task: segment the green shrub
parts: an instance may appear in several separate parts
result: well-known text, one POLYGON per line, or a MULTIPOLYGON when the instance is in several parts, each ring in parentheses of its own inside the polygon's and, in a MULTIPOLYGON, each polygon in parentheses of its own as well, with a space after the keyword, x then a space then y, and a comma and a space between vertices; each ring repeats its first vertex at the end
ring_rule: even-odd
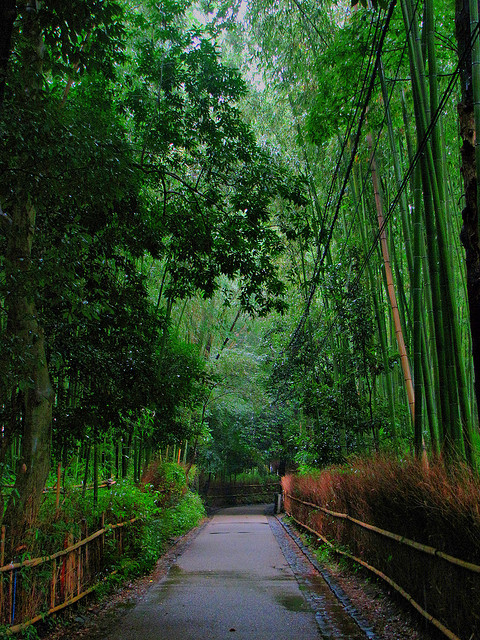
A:
POLYGON ((156 492, 156 500, 158 506, 167 507, 177 503, 187 490, 187 480, 184 468, 179 464, 172 462, 162 462, 155 459, 149 466, 142 476, 141 483, 144 489, 156 492))
POLYGON ((188 491, 181 499, 177 505, 161 510, 156 517, 145 522, 142 528, 141 543, 141 554, 146 566, 151 566, 159 557, 169 542, 179 536, 184 534, 197 525, 205 515, 205 509, 203 503, 198 495, 188 491))
MULTIPOLYGON (((173 463, 161 463, 155 466, 154 483, 138 486, 129 481, 119 481, 109 489, 100 490, 98 498, 98 504, 94 506, 92 491, 83 497, 80 489, 65 495, 57 508, 54 493, 47 493, 35 528, 26 534, 24 550, 17 560, 50 555, 105 527, 103 536, 91 540, 89 558, 93 560, 82 575, 82 590, 96 584, 96 592, 101 594, 128 578, 147 572, 164 552, 169 542, 197 525, 206 512, 198 495, 187 490, 185 472, 181 466, 173 463), (109 524, 128 523, 120 528, 109 529, 109 524)), ((48 562, 34 568, 24 567, 17 573, 18 583, 16 603, 17 622, 32 618, 49 608, 52 565, 48 562)), ((61 580, 63 562, 69 562, 60 558, 57 576, 61 580)))

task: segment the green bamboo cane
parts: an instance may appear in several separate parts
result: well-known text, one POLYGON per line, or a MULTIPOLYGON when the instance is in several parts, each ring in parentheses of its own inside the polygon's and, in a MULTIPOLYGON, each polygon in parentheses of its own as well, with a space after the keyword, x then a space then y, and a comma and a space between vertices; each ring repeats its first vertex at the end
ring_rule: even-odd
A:
MULTIPOLYGON (((403 180, 402 176, 401 165, 396 138, 394 132, 389 99, 386 83, 384 70, 382 61, 380 62, 379 71, 379 76, 385 112, 385 119, 387 126, 388 137, 393 163, 396 187, 400 188, 403 180)), ((402 190, 399 202, 401 217, 403 235, 409 273, 411 279, 413 271, 413 257, 407 198, 405 190, 402 190)))
MULTIPOLYGON (((416 367, 414 354, 414 365, 415 379, 419 374, 418 348, 420 350, 422 395, 425 395, 426 414, 422 416, 422 421, 427 421, 430 434, 431 445, 434 452, 438 452, 439 446, 439 435, 438 418, 441 414, 441 407, 439 403, 439 367, 436 349, 430 350, 427 335, 427 328, 430 324, 430 335, 435 336, 429 273, 423 264, 425 260, 425 245, 423 237, 422 212, 422 195, 419 169, 415 169, 410 180, 411 189, 414 195, 413 216, 414 231, 414 250, 406 252, 413 292, 415 292, 414 280, 416 275, 420 289, 420 301, 417 300, 417 310, 414 299, 413 325, 420 324, 421 335, 416 338, 421 342, 412 348, 413 352, 417 354, 416 367), (417 255, 419 259, 415 267, 413 255, 417 255), (425 292, 421 288, 422 279, 425 284, 425 292), (415 226, 415 221, 417 213, 420 217, 415 226), (418 319, 416 313, 422 314, 418 319), (419 242, 416 250, 415 242, 419 242)), ((402 86, 401 97, 402 114, 407 145, 407 158, 411 164, 414 154, 411 140, 409 120, 404 90, 402 86)), ((387 122, 397 185, 400 186, 402 176, 399 155, 392 149, 396 149, 391 119, 387 115, 387 122)), ((412 247, 407 200, 406 195, 400 199, 400 208, 405 242, 408 247, 412 247)), ((385 101, 387 97, 385 80, 381 75, 382 87, 382 93, 385 101)), ((413 330, 414 335, 416 330, 414 325, 413 330)))
MULTIPOLYGON (((436 184, 436 203, 434 195, 434 204, 440 260, 440 275, 445 316, 447 320, 445 325, 446 333, 445 337, 451 346, 452 351, 447 350, 447 365, 449 369, 451 414, 454 443, 454 447, 462 449, 462 434, 457 416, 459 405, 461 411, 464 404, 461 397, 457 398, 455 390, 461 395, 463 382, 460 368, 462 364, 455 358, 450 357, 459 346, 456 316, 453 312, 451 297, 451 284, 453 277, 453 271, 450 264, 450 254, 445 250, 446 234, 446 209, 445 188, 446 178, 442 150, 442 144, 438 120, 432 130, 431 139, 431 149, 433 165, 429 169, 434 169, 434 173, 438 178, 436 184), (458 383, 453 385, 454 379, 458 383)), ((433 3, 429 0, 425 0, 424 29, 428 54, 429 76, 430 112, 435 112, 438 107, 438 69, 434 38, 433 3)), ((432 182, 434 177, 430 175, 432 182)))
MULTIPOLYGON (((446 448, 459 446, 455 411, 452 417, 450 413, 454 403, 450 401, 450 397, 456 394, 456 379, 448 376, 453 374, 451 353, 443 348, 450 343, 451 333, 445 315, 445 311, 451 317, 446 305, 451 301, 441 297, 447 293, 445 286, 445 277, 442 278, 438 267, 440 260, 444 258, 444 237, 442 237, 442 214, 435 216, 435 212, 440 211, 440 202, 438 194, 438 180, 435 170, 431 147, 427 142, 420 158, 420 163, 424 195, 424 212, 427 242, 427 254, 432 286, 432 298, 434 311, 437 322, 435 337, 440 373, 440 395, 444 433, 449 435, 445 440, 446 448), (436 243, 434 241, 436 233, 440 233, 436 243)), ((408 40, 417 133, 419 141, 423 139, 427 128, 426 106, 428 102, 425 89, 425 82, 420 82, 425 76, 421 51, 419 47, 418 26, 409 0, 402 0, 402 8, 406 29, 412 24, 408 40)))
POLYGON ((480 166, 480 137, 477 132, 480 132, 480 39, 478 31, 479 21, 479 10, 477 0, 470 0, 469 4, 471 35, 474 37, 472 45, 472 75, 473 97, 475 128, 477 135, 475 141, 475 155, 477 171, 477 211, 480 211, 480 172, 478 169, 480 166))
POLYGON ((439 401, 435 402, 434 395, 438 401, 440 390, 438 371, 438 359, 436 350, 429 348, 427 329, 430 322, 430 335, 434 336, 435 328, 433 320, 431 292, 428 269, 424 264, 425 258, 425 246, 423 228, 422 198, 420 168, 417 164, 414 177, 414 205, 413 209, 414 219, 414 278, 413 282, 414 328, 414 371, 418 372, 421 365, 422 379, 420 383, 422 387, 422 394, 425 398, 427 414, 423 418, 427 417, 432 449, 434 453, 439 453, 439 428, 438 417, 441 413, 441 405, 439 401), (422 289, 422 280, 426 280, 426 288, 422 289), (420 363, 418 359, 420 350, 420 363))
MULTIPOLYGON (((458 403, 462 420, 461 426, 455 423, 455 438, 460 452, 464 451, 468 462, 473 465, 473 455, 471 450, 472 436, 472 414, 468 397, 468 388, 465 363, 462 357, 461 339, 458 318, 454 308, 455 296, 453 292, 454 278, 450 251, 446 248, 451 244, 447 240, 445 187, 447 180, 443 158, 442 147, 445 146, 441 138, 441 128, 438 120, 432 130, 432 158, 438 179, 438 208, 436 217, 441 261, 441 273, 443 277, 446 302, 446 307, 452 339, 452 353, 453 357, 450 366, 454 368, 458 383, 458 403)), ((430 82, 430 101, 432 112, 438 109, 438 103, 437 78, 438 74, 434 35, 433 8, 433 0, 425 0, 425 27, 429 60, 430 82)))
MULTIPOLYGON (((391 431, 394 448, 397 449, 398 445, 397 438, 395 405, 393 394, 393 386, 389 360, 387 339, 385 325, 385 317, 384 312, 379 303, 376 284, 370 261, 367 261, 367 273, 373 300, 380 346, 384 368, 384 374, 387 393, 387 403, 389 411, 391 431)), ((360 227, 360 233, 364 251, 368 250, 367 242, 366 219, 366 212, 364 196, 362 193, 360 204, 356 171, 352 171, 351 180, 351 188, 355 209, 360 205, 362 214, 360 227)))

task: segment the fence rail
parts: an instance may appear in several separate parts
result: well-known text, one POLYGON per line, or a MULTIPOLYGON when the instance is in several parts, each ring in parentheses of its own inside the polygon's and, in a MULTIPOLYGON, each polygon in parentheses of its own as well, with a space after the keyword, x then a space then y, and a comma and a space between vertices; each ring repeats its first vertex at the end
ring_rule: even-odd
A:
POLYGON ((383 580, 402 596, 425 618, 450 640, 459 640, 463 637, 470 640, 477 637, 476 630, 478 623, 475 612, 475 603, 480 565, 460 559, 429 546, 361 521, 347 514, 334 511, 320 505, 303 500, 283 490, 285 512, 300 526, 314 535, 336 553, 349 558, 362 566, 383 580), (455 617, 443 619, 445 612, 440 603, 438 607, 434 596, 452 598, 454 593, 462 601, 463 613, 470 616, 469 627, 467 624, 467 635, 463 636, 459 631, 464 627, 455 617), (384 537, 386 547, 364 537, 368 532, 384 537), (438 558, 451 564, 451 570, 447 574, 441 566, 434 565, 438 558), (407 556, 407 548, 420 553, 417 564, 407 556), (350 523, 355 528, 339 529, 334 520, 350 523), (416 582, 423 583, 423 587, 419 589, 411 586, 416 582), (342 545, 349 546, 353 543, 354 551, 343 549, 342 545), (419 567, 420 573, 414 579, 414 574, 408 572, 416 571, 415 567, 419 567), (430 558, 428 566, 424 566, 426 561, 424 553, 430 558), (415 597, 405 589, 414 588, 415 597), (396 544, 396 553, 388 540, 396 544), (323 515, 330 516, 331 521, 323 515), (432 610, 435 614, 430 613, 428 609, 432 610), (461 572, 454 576, 454 572, 461 572))
POLYGON ((394 540, 400 543, 433 556, 441 558, 450 563, 476 573, 480 573, 480 566, 470 562, 454 557, 430 546, 422 544, 386 530, 384 530, 373 525, 363 522, 344 513, 335 512, 316 504, 304 501, 287 493, 286 495, 289 499, 310 507, 333 517, 347 520, 359 526, 394 540))
POLYGON ((413 597, 409 594, 399 585, 385 574, 360 558, 338 548, 319 532, 299 520, 286 510, 286 513, 299 525, 318 537, 320 539, 337 553, 353 560, 386 582, 408 601, 418 612, 445 635, 450 640, 462 640, 438 620, 431 615, 416 602, 413 597))
POLYGON ((0 624, 7 625, 7 633, 11 635, 19 632, 49 615, 62 609, 76 602, 90 593, 103 581, 97 578, 109 570, 105 558, 105 549, 107 544, 110 553, 120 558, 125 544, 123 529, 136 522, 138 518, 106 525, 102 516, 99 529, 89 534, 85 523, 83 524, 80 539, 75 542, 72 534, 66 534, 63 549, 49 555, 13 561, 3 566, 4 559, 5 528, 2 529, 0 561, 2 565, 0 569, 0 624), (50 568, 41 568, 48 563, 52 563, 50 568), (113 534, 113 538, 105 539, 109 534, 113 534))
POLYGON ((210 485, 205 495, 209 504, 228 504, 232 505, 237 504, 237 500, 247 501, 251 500, 255 502, 265 501, 265 497, 271 494, 273 502, 273 493, 281 493, 281 486, 280 482, 272 482, 267 484, 238 484, 222 483, 210 485))

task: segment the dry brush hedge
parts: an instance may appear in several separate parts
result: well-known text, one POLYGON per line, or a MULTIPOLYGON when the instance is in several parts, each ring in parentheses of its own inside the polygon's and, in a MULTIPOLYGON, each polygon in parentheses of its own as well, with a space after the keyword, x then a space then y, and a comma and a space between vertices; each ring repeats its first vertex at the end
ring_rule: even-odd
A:
POLYGON ((370 460, 356 460, 347 467, 333 468, 311 476, 287 476, 283 480, 284 493, 297 499, 286 498, 286 509, 298 521, 303 523, 335 545, 348 548, 349 552, 383 573, 409 594, 421 607, 464 640, 480 636, 480 573, 474 568, 480 566, 480 480, 464 468, 448 472, 441 463, 432 463, 428 466, 414 460, 399 461, 390 458, 378 457, 370 460), (375 528, 392 532, 394 536, 382 535, 375 528), (449 561, 449 556, 458 558, 461 562, 449 561), (363 527, 354 520, 370 525, 363 527), (337 514, 333 515, 311 505, 337 514), (432 548, 440 553, 431 553, 432 548))

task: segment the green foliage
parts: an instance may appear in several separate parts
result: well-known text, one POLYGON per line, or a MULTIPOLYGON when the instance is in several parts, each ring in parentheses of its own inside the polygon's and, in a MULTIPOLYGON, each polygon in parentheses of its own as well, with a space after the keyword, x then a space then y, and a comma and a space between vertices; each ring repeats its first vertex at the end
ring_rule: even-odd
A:
POLYGON ((385 407, 374 398, 372 390, 376 378, 382 371, 379 348, 374 339, 373 310, 369 291, 352 277, 360 257, 354 248, 351 253, 352 265, 346 274, 340 264, 324 271, 321 282, 323 295, 328 295, 330 308, 318 315, 311 313, 309 328, 291 351, 272 362, 272 392, 276 392, 283 401, 292 403, 294 408, 285 424, 284 448, 294 452, 294 459, 299 465, 321 466, 333 461, 341 461, 348 453, 362 448, 364 437, 385 424, 385 407), (329 321, 331 317, 335 325, 335 336, 329 321))
MULTIPOLYGON (((42 508, 41 517, 30 539, 25 541, 28 549, 18 560, 49 555, 65 547, 66 539, 75 541, 98 530, 104 525, 107 529, 102 539, 103 556, 99 557, 95 568, 96 594, 101 597, 124 580, 149 571, 175 538, 183 535, 198 524, 205 514, 205 509, 198 495, 186 490, 184 470, 178 465, 169 463, 162 465, 162 470, 157 472, 157 478, 161 477, 161 486, 156 490, 151 486, 139 487, 126 482, 116 484, 110 490, 102 492, 97 507, 93 508, 91 500, 84 499, 79 491, 70 494, 57 512, 54 506, 54 497, 48 496, 42 508), (122 529, 122 552, 119 556, 118 540, 108 528, 109 524, 127 521, 136 518, 135 522, 126 524, 122 529), (165 501, 164 488, 169 489, 169 501, 165 501)), ((45 603, 50 603, 51 566, 22 569, 19 575, 24 590, 38 595, 38 607, 42 601, 41 593, 45 592, 45 603)))
POLYGON ((274 474, 269 473, 265 467, 259 467, 252 470, 245 471, 241 473, 235 475, 235 483, 240 484, 267 484, 270 482, 278 481, 278 476, 274 474))
MULTIPOLYGON (((53 442, 55 457, 67 459, 84 442, 112 441, 119 435, 126 450, 139 438, 146 449, 188 438, 191 426, 184 416, 204 401, 209 382, 198 350, 178 339, 170 323, 173 303, 197 294, 210 298, 226 280, 236 283, 241 306, 251 314, 285 309, 284 290, 275 261, 285 247, 271 220, 273 202, 282 198, 289 208, 304 206, 303 183, 276 157, 257 144, 236 103, 247 93, 239 72, 223 63, 209 34, 192 25, 189 2, 142 2, 134 6, 112 2, 75 2, 67 11, 54 0, 44 2, 34 11, 20 11, 15 31, 4 103, 1 112, 0 206, 6 216, 32 202, 36 213, 35 235, 28 269, 14 269, 3 257, 16 240, 2 234, 0 241, 0 293, 8 317, 12 290, 34 300, 39 326, 45 334, 50 378, 56 390, 53 442)), ((0 365, 0 416, 9 426, 8 439, 17 439, 22 432, 21 407, 25 391, 33 384, 31 349, 0 322, 0 347, 5 356, 0 365)), ((17 461, 14 452, 9 468, 17 461)))
POLYGON ((246 468, 256 465, 259 460, 259 453, 250 438, 251 426, 251 421, 247 414, 239 406, 231 408, 216 406, 209 411, 207 418, 209 429, 209 434, 200 450, 199 459, 199 464, 205 472, 231 474, 240 473, 246 468))
POLYGON ((91 495, 83 497, 81 491, 77 490, 70 492, 63 500, 57 512, 55 508, 55 492, 46 494, 34 531, 29 532, 35 546, 29 553, 41 555, 55 552, 63 545, 66 534, 71 532, 76 537, 80 537, 82 525, 90 531, 100 528, 100 520, 103 513, 105 520, 105 524, 109 524, 137 518, 147 520, 155 515, 158 511, 158 507, 154 493, 143 491, 129 480, 117 482, 111 489, 100 491, 98 504, 94 506, 91 495))
POLYGON ((160 518, 155 522, 158 528, 162 537, 163 545, 177 537, 185 533, 198 524, 200 520, 205 514, 204 507, 199 496, 189 491, 187 492, 175 507, 171 507, 163 511, 160 518))
POLYGON ((197 525, 206 513, 202 502, 198 495, 188 491, 175 503, 168 507, 159 510, 143 522, 136 542, 133 546, 132 555, 128 558, 122 560, 119 569, 119 579, 123 579, 129 575, 136 574, 149 570, 174 539, 186 533, 197 525))

